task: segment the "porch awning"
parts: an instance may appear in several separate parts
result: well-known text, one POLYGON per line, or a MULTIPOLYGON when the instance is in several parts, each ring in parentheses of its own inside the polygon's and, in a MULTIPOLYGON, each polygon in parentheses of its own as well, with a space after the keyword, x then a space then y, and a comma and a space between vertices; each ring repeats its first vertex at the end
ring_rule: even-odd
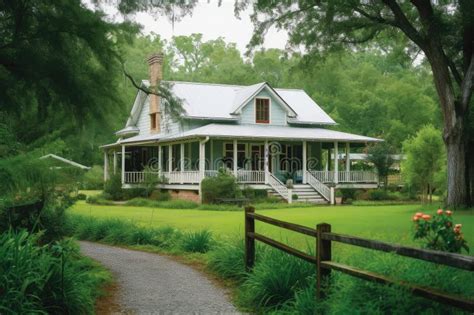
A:
POLYGON ((205 137, 218 138, 245 139, 274 140, 283 140, 330 141, 353 142, 360 143, 377 142, 384 141, 380 139, 353 134, 328 129, 318 128, 311 128, 280 126, 256 125, 241 125, 219 124, 210 124, 205 126, 194 129, 181 133, 161 138, 158 142, 165 142, 205 137))
POLYGON ((335 141, 357 143, 379 142, 384 140, 322 128, 309 128, 285 126, 251 125, 212 124, 200 127, 184 132, 171 135, 154 134, 148 135, 140 135, 120 140, 113 144, 104 146, 103 148, 115 146, 119 146, 123 144, 138 144, 170 142, 208 137, 214 138, 233 139, 278 140, 315 141, 330 142, 335 141))

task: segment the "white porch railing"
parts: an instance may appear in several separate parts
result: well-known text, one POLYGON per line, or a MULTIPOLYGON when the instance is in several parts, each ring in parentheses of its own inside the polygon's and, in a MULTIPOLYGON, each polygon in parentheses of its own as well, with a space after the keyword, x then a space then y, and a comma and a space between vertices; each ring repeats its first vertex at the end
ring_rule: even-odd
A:
POLYGON ((145 182, 145 179, 147 176, 151 176, 156 177, 157 180, 161 174, 158 172, 125 172, 125 183, 140 183, 145 182))
POLYGON ((191 184, 200 183, 201 179, 201 175, 199 171, 174 171, 170 172, 167 172, 163 173, 163 174, 170 184, 191 184))
POLYGON ((267 172, 268 183, 279 195, 290 203, 291 203, 291 190, 290 190, 277 178, 271 173, 267 172))
MULTIPOLYGON (((170 184, 197 184, 201 182, 202 178, 200 171, 173 171, 171 172, 125 172, 125 183, 133 184, 145 182, 146 176, 155 176, 159 178, 161 173, 165 177, 170 184)), ((378 183, 378 177, 375 172, 367 171, 340 171, 338 174, 338 183, 378 183)), ((265 183, 265 171, 238 170, 237 175, 237 181, 240 183, 248 183, 250 184, 265 183)), ((309 174, 321 183, 330 183, 334 182, 334 171, 308 171, 307 174, 309 174)), ((209 177, 217 176, 218 170, 205 170, 205 176, 209 177)), ((273 174, 269 173, 277 180, 278 180, 273 174)))
POLYGON ((265 181, 265 172, 263 171, 242 170, 241 170, 237 170, 237 181, 240 183, 264 183, 265 181))
POLYGON ((339 182, 344 182, 342 183, 350 182, 348 183, 357 182, 355 183, 361 182, 365 183, 374 182, 378 182, 378 177, 376 173, 375 172, 367 171, 342 171, 337 173, 339 173, 339 182))
POLYGON ((309 171, 309 173, 315 177, 315 178, 321 182, 326 183, 330 182, 334 182, 334 172, 332 171, 309 171))
MULTIPOLYGON (((338 183, 378 183, 378 178, 377 173, 370 171, 338 171, 338 183)), ((334 177, 335 171, 309 171, 309 173, 322 183, 334 182, 335 175, 334 177)))
POLYGON ((328 201, 331 201, 331 189, 320 181, 314 176, 310 172, 306 171, 306 177, 307 183, 313 187, 319 194, 328 201))

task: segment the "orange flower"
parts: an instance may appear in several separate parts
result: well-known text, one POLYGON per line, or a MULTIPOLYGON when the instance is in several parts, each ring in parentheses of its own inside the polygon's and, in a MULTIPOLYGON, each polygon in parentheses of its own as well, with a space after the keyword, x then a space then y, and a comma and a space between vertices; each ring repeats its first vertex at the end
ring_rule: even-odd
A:
POLYGON ((422 220, 423 218, 426 222, 427 221, 431 219, 431 216, 427 214, 423 214, 425 215, 422 215, 422 220))
POLYGON ((418 221, 419 219, 419 217, 415 215, 415 217, 414 215, 412 220, 414 221, 418 221))
POLYGON ((419 217, 422 217, 423 215, 423 213, 421 212, 417 212, 415 215, 419 217))
POLYGON ((451 216, 452 215, 452 211, 448 210, 446 210, 446 215, 451 216))
POLYGON ((438 216, 439 215, 443 214, 443 210, 442 209, 438 209, 437 212, 438 216))

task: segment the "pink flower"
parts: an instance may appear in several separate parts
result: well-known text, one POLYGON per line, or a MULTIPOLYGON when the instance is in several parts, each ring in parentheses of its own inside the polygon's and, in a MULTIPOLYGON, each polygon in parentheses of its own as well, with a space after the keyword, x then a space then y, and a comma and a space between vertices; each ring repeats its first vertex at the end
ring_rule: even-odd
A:
POLYGON ((426 220, 424 221, 429 221, 431 218, 431 216, 427 214, 423 214, 425 215, 422 215, 422 219, 426 220))
POLYGON ((419 217, 422 217, 423 215, 423 213, 421 212, 417 212, 415 215, 419 217))
POLYGON ((452 215, 452 211, 448 210, 446 210, 446 215, 451 216, 452 215))
POLYGON ((438 216, 439 215, 443 214, 443 210, 442 209, 438 209, 437 212, 438 216))
POLYGON ((414 215, 412 220, 414 221, 418 221, 420 217, 415 215, 415 217, 414 215))

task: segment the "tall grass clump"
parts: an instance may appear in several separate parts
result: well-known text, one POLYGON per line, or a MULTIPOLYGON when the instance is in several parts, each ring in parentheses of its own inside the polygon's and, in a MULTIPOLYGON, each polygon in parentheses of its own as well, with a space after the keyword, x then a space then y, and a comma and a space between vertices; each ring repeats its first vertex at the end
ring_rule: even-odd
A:
POLYGON ((204 229, 204 230, 189 232, 185 233, 181 239, 180 245, 183 250, 188 252, 192 252, 205 253, 209 251, 211 247, 213 240, 212 233, 208 230, 204 229))
POLYGON ((210 252, 208 258, 208 268, 213 272, 226 279, 230 279, 242 282, 246 275, 245 264, 245 245, 244 240, 241 238, 232 241, 218 244, 215 249, 210 252))
POLYGON ((0 238, 0 272, 1 276, 0 287, 0 314, 36 314, 40 313, 63 314, 93 314, 95 299, 100 293, 98 287, 105 281, 109 280, 109 274, 89 260, 79 257, 78 248, 71 243, 66 241, 57 242, 53 245, 38 246, 38 235, 32 235, 25 231, 17 232, 10 231, 2 234, 0 238))
POLYGON ((272 249, 265 251, 261 259, 257 261, 252 271, 247 277, 239 289, 238 302, 242 305, 248 305, 255 309, 260 311, 278 308, 294 297, 295 292, 307 286, 311 278, 314 277, 315 271, 314 265, 284 253, 272 249))

